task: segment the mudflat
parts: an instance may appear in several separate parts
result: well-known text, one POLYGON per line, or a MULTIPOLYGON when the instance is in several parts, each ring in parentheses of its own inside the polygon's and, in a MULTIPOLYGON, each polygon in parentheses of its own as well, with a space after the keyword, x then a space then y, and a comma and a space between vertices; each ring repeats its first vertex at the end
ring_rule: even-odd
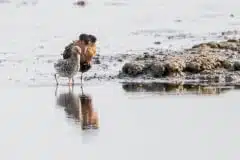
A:
POLYGON ((0 94, 1 98, 0 117, 1 132, 0 136, 0 159, 7 160, 33 160, 85 159, 89 160, 110 159, 136 159, 140 160, 155 159, 174 160, 178 159, 191 160, 239 160, 240 136, 239 105, 239 52, 240 26, 239 11, 240 1, 234 0, 223 1, 209 0, 194 1, 190 0, 177 1, 173 0, 164 1, 156 0, 141 1, 137 0, 126 1, 120 0, 87 1, 84 6, 76 5, 82 2, 34 0, 17 1, 5 0, 0 0, 0 74, 0 94), (73 40, 77 39, 80 33, 90 33, 97 36, 97 55, 94 59, 92 69, 84 75, 83 90, 81 89, 79 75, 75 77, 76 85, 72 88, 66 86, 67 80, 63 78, 59 79, 60 85, 56 89, 53 64, 60 58, 65 46, 73 40))

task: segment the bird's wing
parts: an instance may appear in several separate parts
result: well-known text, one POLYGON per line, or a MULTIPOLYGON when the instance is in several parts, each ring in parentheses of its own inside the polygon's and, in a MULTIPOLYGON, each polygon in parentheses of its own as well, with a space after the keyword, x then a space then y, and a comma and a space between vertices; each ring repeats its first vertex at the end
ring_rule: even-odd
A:
POLYGON ((74 63, 68 60, 61 59, 57 61, 58 62, 54 64, 55 69, 59 72, 70 71, 73 69, 73 64, 71 63, 74 63))
POLYGON ((62 66, 62 64, 63 66, 65 62, 66 64, 66 60, 61 59, 57 60, 56 64, 55 62, 54 64, 54 68, 57 68, 62 66))
POLYGON ((69 44, 65 47, 63 54, 63 59, 67 59, 71 57, 72 47, 74 46, 74 42, 73 42, 69 44))

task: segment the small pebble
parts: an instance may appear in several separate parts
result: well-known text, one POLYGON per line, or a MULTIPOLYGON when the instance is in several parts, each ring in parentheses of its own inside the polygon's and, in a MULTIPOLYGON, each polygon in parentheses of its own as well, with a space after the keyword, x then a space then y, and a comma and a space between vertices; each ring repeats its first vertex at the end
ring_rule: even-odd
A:
POLYGON ((95 64, 101 64, 101 63, 98 57, 95 61, 95 64))
POLYGON ((159 45, 162 43, 160 41, 156 41, 155 43, 154 41, 154 44, 159 45))
POLYGON ((75 5, 80 6, 85 6, 86 4, 86 2, 84 1, 80 1, 82 0, 78 1, 75 3, 75 5))
POLYGON ((182 20, 178 19, 176 20, 174 21, 176 22, 182 22, 182 20))
POLYGON ((53 63, 53 60, 48 60, 47 63, 53 63))
POLYGON ((39 46, 40 49, 44 49, 44 46, 42 45, 39 46))
POLYGON ((123 62, 123 60, 122 59, 118 59, 118 62, 123 62))

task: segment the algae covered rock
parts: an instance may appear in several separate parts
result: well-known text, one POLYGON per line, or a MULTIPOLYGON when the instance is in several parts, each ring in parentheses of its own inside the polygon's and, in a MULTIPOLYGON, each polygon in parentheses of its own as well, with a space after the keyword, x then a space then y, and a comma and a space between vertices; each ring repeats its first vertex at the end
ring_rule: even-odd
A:
POLYGON ((240 69, 240 61, 235 61, 233 65, 233 67, 235 71, 239 71, 240 69))
POLYGON ((222 65, 222 67, 230 71, 233 71, 234 69, 234 63, 229 60, 225 59, 227 60, 223 60, 222 65))
POLYGON ((192 73, 198 73, 202 71, 201 66, 201 64, 197 62, 193 62, 195 61, 186 63, 186 69, 185 70, 192 73))
POLYGON ((221 67, 222 63, 223 60, 217 55, 213 54, 208 52, 209 53, 202 53, 198 55, 193 56, 186 64, 186 71, 193 73, 198 73, 205 70, 213 70, 219 67, 221 67))
POLYGON ((155 63, 157 62, 153 63, 151 67, 152 75, 155 77, 162 77, 164 75, 165 71, 165 67, 163 63, 155 63))
POLYGON ((138 75, 143 73, 144 65, 140 63, 132 62, 130 63, 128 63, 124 64, 124 65, 122 69, 122 71, 123 73, 133 77, 139 76, 138 75))
POLYGON ((182 57, 172 57, 168 59, 165 62, 165 71, 166 75, 170 75, 181 74, 183 70, 184 70, 186 66, 185 61, 182 57))
POLYGON ((136 57, 131 63, 127 63, 123 66, 122 70, 125 74, 125 76, 140 76, 150 78, 169 78, 173 76, 181 75, 181 77, 175 77, 181 79, 181 78, 193 80, 200 80, 212 82, 235 81, 236 77, 240 77, 238 73, 240 70, 240 40, 230 39, 229 40, 220 42, 213 42, 203 43, 193 46, 192 48, 186 49, 180 52, 168 50, 160 52, 165 54, 160 54, 146 53, 142 55, 136 57), (227 76, 227 75, 231 73, 231 76, 227 76))
POLYGON ((231 50, 235 51, 240 50, 240 41, 235 39, 228 39, 230 40, 219 42, 211 42, 198 44, 193 46, 192 48, 205 48, 220 49, 231 50))

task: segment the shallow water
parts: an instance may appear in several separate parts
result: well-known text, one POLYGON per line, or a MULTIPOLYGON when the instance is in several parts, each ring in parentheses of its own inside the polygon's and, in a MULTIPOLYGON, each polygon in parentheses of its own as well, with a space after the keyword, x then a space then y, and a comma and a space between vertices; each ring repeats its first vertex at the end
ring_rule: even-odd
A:
POLYGON ((78 97, 82 92, 80 86, 75 86, 72 90, 67 87, 59 86, 56 93, 56 87, 15 87, 3 88, 0 93, 1 98, 0 119, 0 123, 2 130, 0 138, 1 144, 0 143, 1 151, 0 158, 12 160, 15 159, 23 160, 28 159, 76 159, 76 158, 97 160, 98 159, 173 159, 220 159, 237 160, 239 157, 239 150, 240 144, 239 137, 240 131, 239 127, 240 123, 238 102, 239 92, 235 91, 227 92, 223 94, 209 96, 193 95, 161 95, 157 93, 132 92, 125 92, 120 85, 107 84, 103 86, 84 86, 83 92, 92 98, 93 107, 99 118, 99 129, 82 130, 79 121, 78 116, 79 110, 70 108, 76 107, 78 97), (64 103, 59 101, 59 97, 64 94, 65 102, 69 102, 68 107, 64 107, 64 103))
MULTIPOLYGON (((205 159, 214 160, 238 160, 240 147, 239 135, 240 131, 239 110, 238 103, 239 91, 228 87, 205 86, 163 85, 149 86, 145 84, 138 85, 95 82, 84 82, 84 90, 92 99, 94 110, 98 115, 100 128, 96 130, 82 130, 79 118, 79 95, 81 91, 80 86, 75 86, 72 92, 67 86, 59 86, 55 98, 55 89, 53 63, 59 58, 64 46, 83 32, 96 34, 98 41, 98 54, 103 55, 115 55, 119 53, 140 53, 147 48, 155 47, 177 49, 190 46, 199 42, 224 39, 220 32, 239 29, 240 25, 240 1, 234 0, 201 0, 197 1, 185 0, 179 1, 145 0, 90 0, 84 8, 72 5, 76 1, 54 0, 30 0, 26 1, 18 0, 0 0, 0 17, 1 21, 0 30, 0 82, 1 90, 0 125, 2 129, 0 140, 0 159, 8 160, 45 159, 110 159, 170 159, 201 160, 205 159), (161 45, 155 45, 154 41, 160 41, 161 45)), ((60 82, 65 83, 66 79, 60 82)))
POLYGON ((14 52, 19 55, 28 57, 31 55, 45 53, 57 55, 62 51, 64 45, 73 39, 77 38, 78 34, 85 32, 96 34, 99 39, 100 54, 110 54, 126 52, 126 50, 144 49, 148 47, 154 46, 153 41, 162 41, 162 47, 167 47, 171 44, 176 48, 185 45, 189 46, 196 41, 202 40, 205 35, 209 39, 218 38, 207 34, 211 33, 215 33, 232 29, 238 29, 240 25, 240 14, 239 9, 240 1, 232 0, 227 1, 223 0, 201 0, 197 2, 189 0, 178 1, 172 0, 165 1, 153 0, 146 1, 140 0, 123 1, 117 0, 104 0, 100 1, 94 0, 89 1, 85 7, 78 7, 73 5, 73 1, 63 1, 29 0, 24 2, 20 0, 9 3, 4 3, 0 4, 1 36, 5 38, 0 41, 2 52, 14 52), (176 36, 180 34, 186 35, 186 38, 180 36, 180 39, 168 39, 168 36, 176 36), (229 16, 233 13, 234 17, 229 16))

